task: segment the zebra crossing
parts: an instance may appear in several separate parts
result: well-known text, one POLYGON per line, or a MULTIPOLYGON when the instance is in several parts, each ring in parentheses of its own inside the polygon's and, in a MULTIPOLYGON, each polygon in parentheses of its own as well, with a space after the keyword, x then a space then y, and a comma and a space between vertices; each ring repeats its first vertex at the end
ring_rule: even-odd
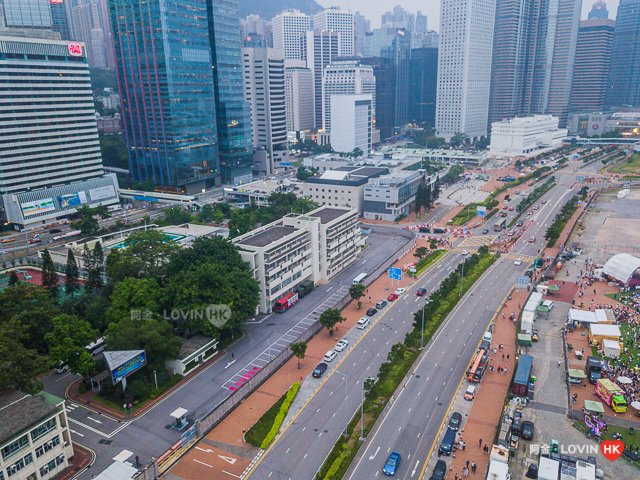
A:
POLYGON ((272 343, 270 336, 267 340, 267 347, 250 362, 237 372, 222 385, 222 388, 235 391, 255 375, 278 355, 299 338, 302 333, 309 329, 312 325, 318 321, 321 313, 328 308, 334 307, 348 292, 348 287, 342 285, 330 295, 310 313, 303 318, 286 332, 272 343))
POLYGON ((496 238, 497 240, 497 235, 483 235, 481 236, 475 236, 464 239, 457 247, 458 248, 468 249, 471 248, 477 248, 486 245, 490 245, 496 238))
POLYGON ((506 258, 511 260, 515 260, 519 259, 524 263, 530 263, 536 260, 536 257, 521 254, 513 253, 509 253, 505 254, 500 255, 502 258, 506 258))

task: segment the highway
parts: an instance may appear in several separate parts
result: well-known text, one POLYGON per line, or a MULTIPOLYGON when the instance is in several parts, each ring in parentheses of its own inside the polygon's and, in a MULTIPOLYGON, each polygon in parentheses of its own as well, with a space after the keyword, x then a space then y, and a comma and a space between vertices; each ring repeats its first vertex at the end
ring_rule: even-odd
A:
MULTIPOLYGON (((353 480, 372 479, 382 475, 381 471, 389 451, 399 451, 404 458, 396 477, 405 479, 418 478, 435 440, 450 403, 461 382, 469 362, 490 320, 515 282, 515 276, 522 275, 530 263, 525 260, 519 267, 513 264, 514 257, 530 260, 545 246, 544 233, 558 211, 575 192, 570 188, 575 182, 575 174, 560 172, 555 174, 558 184, 542 198, 547 201, 533 215, 522 217, 529 220, 525 231, 514 248, 495 263, 472 288, 444 322, 420 358, 407 382, 399 389, 365 442, 346 477, 353 480), (529 243, 530 237, 535 237, 535 243, 529 243)), ((420 306, 414 291, 423 285, 430 292, 462 260, 462 256, 453 253, 448 255, 402 297, 383 312, 361 340, 346 354, 340 354, 337 370, 330 374, 273 445, 261 458, 246 478, 285 480, 312 479, 344 429, 345 417, 353 415, 361 402, 363 380, 375 374, 393 344, 401 341, 411 326, 413 314, 420 306), (345 415, 345 377, 347 398, 345 415)))

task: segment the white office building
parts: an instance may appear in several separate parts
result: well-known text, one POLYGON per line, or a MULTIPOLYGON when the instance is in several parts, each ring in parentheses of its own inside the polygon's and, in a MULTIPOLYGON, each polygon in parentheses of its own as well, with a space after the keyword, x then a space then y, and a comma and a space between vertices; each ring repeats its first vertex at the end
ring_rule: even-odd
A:
POLYGON ((448 140, 458 132, 464 133, 473 140, 487 136, 487 129, 493 42, 493 33, 496 5, 496 0, 443 0, 441 4, 439 55, 436 112, 436 128, 438 135, 448 140))
POLYGON ((17 390, 10 390, 0 393, 0 478, 14 480, 48 480, 53 478, 69 466, 69 459, 74 455, 73 446, 63 399, 44 392, 34 395, 29 395, 17 390))
POLYGON ((310 17, 307 15, 297 10, 286 10, 272 19, 273 48, 284 50, 284 58, 289 59, 302 59, 301 48, 301 38, 306 32, 310 30, 310 17))
POLYGON ((244 97, 250 107, 252 128, 253 144, 258 157, 266 151, 267 158, 257 170, 267 175, 272 173, 279 162, 288 161, 289 155, 287 135, 287 123, 285 101, 285 82, 284 55, 282 49, 259 47, 259 48, 242 48, 244 83, 244 97))
POLYGON ((285 98, 287 125, 287 131, 294 132, 315 129, 315 105, 313 92, 314 90, 314 81, 313 72, 308 68, 306 68, 306 62, 293 60, 289 61, 285 61, 285 98))
POLYGON ((368 184, 364 187, 363 208, 363 215, 365 219, 393 221, 400 216, 409 214, 409 208, 411 204, 415 199, 415 195, 421 182, 424 178, 423 172, 398 170, 392 174, 383 176, 369 180, 368 184))
POLYGON ((333 62, 324 68, 322 91, 323 101, 322 128, 327 132, 331 132, 331 95, 358 95, 369 94, 372 98, 372 113, 375 117, 375 108, 376 80, 374 74, 373 67, 366 65, 360 65, 357 60, 339 60, 333 62))
POLYGON ((241 257, 251 266, 254 277, 260 284, 260 293, 259 312, 270 313, 275 302, 285 294, 294 290, 302 281, 311 280, 315 283, 325 283, 353 262, 365 244, 358 220, 358 212, 354 209, 321 207, 304 215, 290 214, 277 221, 259 228, 233 239, 233 243, 239 248, 241 257))
POLYGON ((491 128, 491 135, 490 154, 498 156, 533 156, 543 151, 560 147, 567 136, 567 130, 558 128, 560 118, 549 115, 533 115, 524 117, 517 117, 492 123, 491 128))
POLYGON ((361 150, 364 156, 368 156, 372 150, 373 130, 373 110, 371 93, 362 95, 331 95, 331 121, 330 142, 334 151, 348 153, 357 148, 361 150))
POLYGON ((76 207, 85 204, 93 206, 119 203, 118 184, 114 174, 105 174, 103 168, 89 68, 84 44, 76 42, 0 36, 0 193, 4 210, 2 218, 18 227, 42 225, 75 212, 76 207))
POLYGON ((355 23, 354 14, 348 11, 336 7, 332 7, 314 15, 314 30, 339 32, 339 56, 353 56, 355 51, 355 30, 354 32, 355 23))

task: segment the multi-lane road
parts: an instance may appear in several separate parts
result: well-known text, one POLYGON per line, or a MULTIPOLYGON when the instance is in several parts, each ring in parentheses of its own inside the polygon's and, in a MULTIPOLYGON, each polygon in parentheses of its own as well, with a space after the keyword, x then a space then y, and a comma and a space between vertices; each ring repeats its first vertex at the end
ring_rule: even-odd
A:
MULTIPOLYGON (((509 255, 502 256, 471 289, 445 321, 423 353, 407 381, 401 387, 366 440, 346 477, 351 480, 370 479, 382 476, 381 469, 390 451, 399 451, 404 458, 396 477, 406 479, 419 478, 439 431, 442 421, 463 377, 469 361, 492 317, 515 282, 515 277, 522 274, 529 264, 513 265, 514 258, 535 258, 544 246, 544 233, 558 211, 574 193, 575 175, 558 171, 556 186, 542 198, 547 202, 530 216, 527 228, 509 255)), ((259 479, 312 479, 344 429, 345 419, 355 413, 361 402, 363 380, 375 374, 393 344, 399 342, 411 327, 414 312, 419 309, 421 301, 411 289, 379 315, 376 321, 347 353, 341 354, 337 368, 319 386, 315 393, 286 427, 279 438, 250 471, 248 477, 259 479)), ((461 255, 453 253, 448 255, 414 285, 432 291, 439 283, 462 259, 461 255)))

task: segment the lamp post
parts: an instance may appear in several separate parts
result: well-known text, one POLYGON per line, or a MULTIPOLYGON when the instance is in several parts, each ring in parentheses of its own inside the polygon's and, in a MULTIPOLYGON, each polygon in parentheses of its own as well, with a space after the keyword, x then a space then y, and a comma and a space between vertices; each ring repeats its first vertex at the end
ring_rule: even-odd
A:
POLYGON ((335 369, 335 373, 339 374, 344 380, 345 384, 345 423, 344 434, 345 438, 347 436, 348 428, 348 422, 349 418, 348 413, 348 391, 347 376, 335 369))

